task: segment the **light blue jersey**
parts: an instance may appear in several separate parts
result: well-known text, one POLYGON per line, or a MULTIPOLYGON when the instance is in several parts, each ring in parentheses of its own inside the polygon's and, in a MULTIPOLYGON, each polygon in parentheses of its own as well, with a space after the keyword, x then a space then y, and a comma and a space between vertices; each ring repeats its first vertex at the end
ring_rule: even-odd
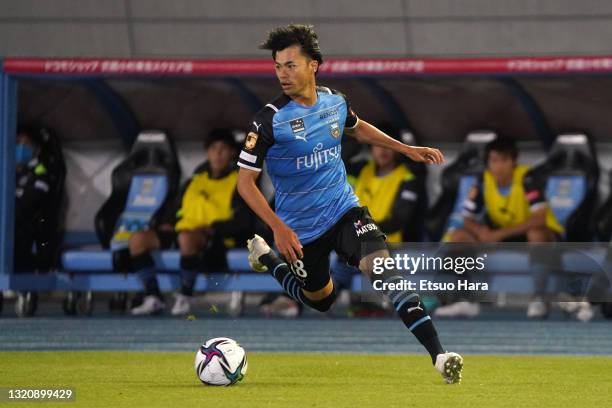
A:
POLYGON ((346 172, 341 156, 341 144, 344 128, 354 128, 359 120, 343 95, 324 87, 317 87, 317 103, 311 107, 300 105, 283 94, 263 108, 255 117, 240 154, 238 166, 256 171, 261 171, 264 161, 275 189, 275 201, 276 213, 282 221, 294 230, 303 244, 311 242, 325 233, 351 208, 359 206, 358 200, 347 181, 346 172))

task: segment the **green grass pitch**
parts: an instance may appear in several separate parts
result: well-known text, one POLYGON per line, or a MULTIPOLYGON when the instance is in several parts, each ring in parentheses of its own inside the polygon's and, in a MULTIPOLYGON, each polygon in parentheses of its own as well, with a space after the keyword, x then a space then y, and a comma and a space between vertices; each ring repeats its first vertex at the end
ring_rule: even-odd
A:
POLYGON ((612 357, 515 356, 465 356, 463 382, 459 385, 446 385, 425 356, 402 355, 250 353, 248 372, 242 383, 228 387, 203 386, 196 377, 193 366, 194 353, 176 352, 134 352, 59 351, 55 352, 0 352, 0 387, 72 387, 76 389, 76 401, 57 403, 0 403, 4 406, 25 407, 167 407, 334 407, 447 407, 608 407, 612 406, 612 357))

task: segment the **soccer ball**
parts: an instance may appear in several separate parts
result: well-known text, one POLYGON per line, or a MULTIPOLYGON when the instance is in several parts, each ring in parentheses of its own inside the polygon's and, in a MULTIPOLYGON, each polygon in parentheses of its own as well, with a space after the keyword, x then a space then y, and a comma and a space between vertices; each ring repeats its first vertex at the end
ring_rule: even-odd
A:
POLYGON ((237 383, 242 380, 247 371, 247 359, 245 350, 235 341, 229 338, 220 337, 207 340, 197 351, 195 359, 195 366, 196 374, 202 383, 209 385, 231 385, 237 383))

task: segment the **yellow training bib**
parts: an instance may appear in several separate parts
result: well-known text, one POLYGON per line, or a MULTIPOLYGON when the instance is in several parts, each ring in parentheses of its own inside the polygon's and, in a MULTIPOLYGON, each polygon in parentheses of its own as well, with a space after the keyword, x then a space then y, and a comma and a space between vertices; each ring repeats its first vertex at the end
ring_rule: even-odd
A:
MULTIPOLYGON (((494 178, 489 171, 484 171, 483 182, 483 187, 484 203, 487 215, 495 228, 502 228, 517 225, 526 222, 531 215, 529 203, 525 195, 523 184, 524 175, 530 170, 524 165, 517 165, 513 173, 510 190, 507 196, 500 194, 498 187, 494 178)), ((563 227, 558 223, 551 210, 547 207, 546 222, 546 226, 553 231, 560 233, 563 231, 563 227)))
POLYGON ((234 171, 222 178, 218 179, 211 179, 207 170, 201 173, 194 175, 185 192, 182 199, 182 205, 179 211, 180 218, 175 227, 176 231, 191 230, 210 225, 214 222, 219 221, 224 221, 232 218, 233 214, 232 203, 232 198, 236 188, 238 172, 234 171))

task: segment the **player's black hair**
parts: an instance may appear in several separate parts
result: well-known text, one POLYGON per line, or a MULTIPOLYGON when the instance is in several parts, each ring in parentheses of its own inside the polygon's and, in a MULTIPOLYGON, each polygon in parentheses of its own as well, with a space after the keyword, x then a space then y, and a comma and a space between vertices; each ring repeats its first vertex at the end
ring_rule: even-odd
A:
POLYGON ((238 145, 234 136, 233 132, 229 129, 216 128, 212 130, 209 134, 207 138, 205 139, 204 144, 205 149, 207 149, 214 143, 218 141, 222 141, 223 142, 230 147, 234 149, 238 149, 238 145))
POLYGON ((518 156, 518 149, 514 139, 506 137, 498 137, 487 144, 485 148, 485 161, 487 161, 489 157, 490 152, 494 151, 511 157, 514 160, 516 160, 518 156))
POLYGON ((311 59, 318 61, 319 65, 323 63, 323 59, 317 36, 312 25, 296 24, 289 24, 289 25, 276 28, 269 32, 266 40, 258 48, 271 50, 273 59, 275 59, 277 52, 294 45, 300 45, 303 53, 311 59))

